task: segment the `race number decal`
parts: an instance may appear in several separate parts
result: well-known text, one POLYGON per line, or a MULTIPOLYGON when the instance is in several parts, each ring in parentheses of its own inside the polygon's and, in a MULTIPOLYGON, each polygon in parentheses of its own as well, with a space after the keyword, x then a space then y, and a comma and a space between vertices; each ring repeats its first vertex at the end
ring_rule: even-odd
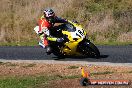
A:
POLYGON ((83 30, 79 28, 78 29, 77 27, 75 32, 71 32, 72 39, 73 38, 85 38, 85 34, 83 30))
POLYGON ((76 34, 76 35, 82 38, 86 37, 85 36, 84 31, 82 29, 78 28, 77 27, 76 34))

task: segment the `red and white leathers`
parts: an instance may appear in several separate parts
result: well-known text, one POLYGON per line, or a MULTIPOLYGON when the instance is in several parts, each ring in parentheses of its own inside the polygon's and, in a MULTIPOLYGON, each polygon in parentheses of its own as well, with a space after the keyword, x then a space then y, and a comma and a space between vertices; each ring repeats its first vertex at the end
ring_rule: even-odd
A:
POLYGON ((42 43, 45 47, 48 46, 48 39, 47 41, 46 36, 49 36, 49 30, 51 26, 51 25, 46 19, 42 18, 39 20, 39 31, 37 32, 41 35, 39 35, 42 42, 42 43))
POLYGON ((50 36, 50 28, 52 28, 56 22, 57 23, 63 23, 68 22, 64 19, 60 19, 62 18, 55 17, 54 22, 54 23, 50 23, 47 19, 46 21, 46 17, 45 19, 42 15, 41 20, 40 18, 38 23, 39 25, 39 31, 38 31, 40 38, 42 42, 45 47, 49 45, 47 38, 47 36, 50 36))

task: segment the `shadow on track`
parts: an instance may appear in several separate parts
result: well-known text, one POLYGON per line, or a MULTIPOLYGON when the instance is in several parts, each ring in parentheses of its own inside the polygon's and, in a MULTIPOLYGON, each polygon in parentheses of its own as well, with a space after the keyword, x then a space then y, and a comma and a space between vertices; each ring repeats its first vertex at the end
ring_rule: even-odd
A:
POLYGON ((55 60, 61 60, 62 58, 62 60, 67 58, 74 59, 86 59, 90 58, 97 59, 106 58, 110 55, 100 55, 100 57, 98 58, 91 56, 70 56, 60 57, 54 56, 56 57, 51 57, 55 60))

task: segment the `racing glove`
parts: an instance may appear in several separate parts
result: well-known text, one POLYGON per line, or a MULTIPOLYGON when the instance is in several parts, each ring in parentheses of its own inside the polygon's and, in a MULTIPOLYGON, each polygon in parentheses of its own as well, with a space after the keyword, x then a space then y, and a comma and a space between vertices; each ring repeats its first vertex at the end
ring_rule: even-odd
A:
POLYGON ((63 42, 64 40, 64 38, 57 38, 57 40, 55 41, 59 42, 63 42))

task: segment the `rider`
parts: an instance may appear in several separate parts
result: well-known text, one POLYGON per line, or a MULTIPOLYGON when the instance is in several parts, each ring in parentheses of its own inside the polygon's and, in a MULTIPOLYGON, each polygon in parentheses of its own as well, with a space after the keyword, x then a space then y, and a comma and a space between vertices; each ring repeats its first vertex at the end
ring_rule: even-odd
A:
POLYGON ((51 9, 45 9, 43 12, 43 16, 39 19, 38 26, 39 24, 39 29, 38 34, 41 40, 41 42, 39 42, 39 45, 43 46, 43 48, 46 48, 46 52, 47 54, 51 54, 51 49, 48 42, 48 38, 53 41, 61 42, 65 39, 61 38, 56 38, 51 36, 50 33, 50 29, 53 28, 54 24, 57 23, 64 23, 69 22, 67 20, 60 18, 56 16, 55 15, 54 11, 51 9))

